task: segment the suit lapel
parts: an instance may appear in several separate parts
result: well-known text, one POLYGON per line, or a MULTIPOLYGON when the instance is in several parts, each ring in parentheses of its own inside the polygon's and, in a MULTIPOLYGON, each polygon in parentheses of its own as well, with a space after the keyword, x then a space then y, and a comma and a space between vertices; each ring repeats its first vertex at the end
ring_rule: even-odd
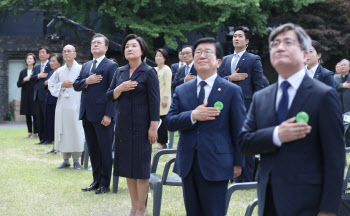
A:
POLYGON ((322 68, 321 65, 319 65, 316 70, 314 75, 313 79, 315 79, 319 80, 320 79, 321 71, 322 68))
POLYGON ((198 105, 197 98, 198 98, 197 95, 197 78, 196 78, 192 80, 191 80, 189 84, 190 84, 188 94, 187 94, 190 99, 186 101, 190 101, 189 102, 190 109, 194 110, 198 105))
POLYGON ((232 73, 231 68, 231 64, 233 56, 233 54, 232 54, 227 57, 227 61, 225 66, 225 70, 227 71, 226 75, 231 75, 232 73))
POLYGON ((273 119, 271 119, 274 124, 277 124, 278 122, 277 118, 276 105, 276 101, 278 86, 278 82, 277 82, 273 84, 272 85, 269 91, 264 96, 263 102, 264 100, 265 102, 265 104, 273 104, 273 106, 272 108, 270 107, 266 109, 265 110, 265 115, 273 119), (272 98, 271 96, 272 94, 272 98))
POLYGON ((211 91, 208 98, 208 107, 213 107, 216 101, 221 101, 221 97, 225 89, 223 88, 221 79, 218 75, 215 80, 211 91))
POLYGON ((95 72, 97 74, 102 71, 100 70, 102 69, 106 66, 107 62, 107 58, 105 57, 100 63, 96 69, 95 72))
POLYGON ((134 71, 130 79, 130 80, 135 81, 137 77, 141 75, 141 73, 145 72, 146 64, 147 63, 142 62, 140 66, 134 71))
POLYGON ((299 112, 302 111, 302 108, 306 101, 308 101, 308 99, 311 94, 311 89, 313 86, 312 80, 306 73, 297 91, 292 103, 287 115, 287 119, 288 119, 294 116, 299 112))
POLYGON ((236 67, 236 69, 241 67, 246 61, 248 56, 247 51, 245 51, 239 61, 236 67))

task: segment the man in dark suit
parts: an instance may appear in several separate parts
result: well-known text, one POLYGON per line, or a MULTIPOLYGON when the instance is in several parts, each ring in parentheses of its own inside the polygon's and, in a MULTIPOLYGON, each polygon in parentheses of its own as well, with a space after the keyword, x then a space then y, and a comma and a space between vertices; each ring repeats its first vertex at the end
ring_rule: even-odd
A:
POLYGON ((46 139, 47 139, 45 131, 45 112, 46 114, 45 107, 45 102, 47 91, 44 84, 48 75, 48 73, 53 69, 51 69, 49 61, 50 53, 49 49, 46 47, 40 47, 39 50, 39 58, 41 62, 41 64, 40 65, 36 65, 33 69, 33 73, 30 79, 30 80, 35 82, 34 91, 34 101, 36 105, 36 111, 38 127, 38 133, 40 141, 35 144, 49 144, 46 139))
MULTIPOLYGON (((340 99, 342 103, 342 110, 343 114, 350 111, 350 78, 349 73, 350 67, 350 63, 347 59, 343 59, 340 63, 340 73, 342 74, 339 74, 334 77, 336 89, 340 95, 340 99)), ((350 130, 348 129, 345 133, 345 142, 347 147, 350 147, 350 130)))
POLYGON ((182 55, 183 61, 186 65, 178 69, 174 79, 172 83, 172 87, 173 91, 174 91, 176 87, 184 83, 194 79, 196 78, 197 72, 195 68, 196 67, 193 67, 194 62, 193 61, 193 50, 192 46, 188 45, 186 45, 182 47, 182 55))
POLYGON ((307 64, 306 69, 307 69, 307 73, 311 78, 316 79, 334 88, 335 88, 334 75, 334 73, 325 68, 323 68, 320 64, 321 57, 322 53, 322 47, 320 43, 314 40, 312 40, 312 44, 310 49, 306 63, 307 64))
POLYGON ((198 73, 197 78, 185 83, 176 88, 170 110, 165 120, 165 124, 169 131, 173 131, 178 130, 180 134, 174 170, 182 179, 183 185, 183 191, 186 210, 188 216, 206 215, 211 216, 221 216, 225 215, 225 202, 228 180, 241 174, 241 169, 244 164, 244 157, 239 153, 237 143, 238 136, 244 121, 246 112, 244 105, 242 91, 237 85, 231 83, 217 75, 217 69, 221 63, 222 51, 221 45, 212 38, 204 38, 197 41, 194 47, 195 50, 194 65, 198 73))
POLYGON ((258 215, 271 216, 279 215, 288 216, 308 216, 312 215, 323 216, 335 216, 340 201, 345 163, 344 158, 344 143, 342 139, 343 128, 341 116, 341 105, 336 90, 307 76, 304 66, 312 40, 301 27, 289 23, 278 27, 272 31, 269 38, 270 50, 270 62, 279 74, 278 82, 254 94, 251 107, 239 138, 239 146, 242 153, 250 155, 261 154, 258 176, 258 204, 259 208, 258 215), (306 113, 296 115, 302 111, 306 113))
MULTIPOLYGON (((234 54, 229 55, 224 57, 221 65, 218 71, 218 75, 236 84, 242 88, 246 110, 248 111, 251 103, 253 94, 258 91, 264 88, 263 70, 260 57, 256 55, 250 53, 246 51, 246 46, 247 48, 249 42, 250 36, 249 30, 245 27, 236 27, 232 40, 234 48, 234 54)), ((242 176, 234 180, 236 182, 250 182, 254 180, 255 160, 255 156, 246 156, 245 161, 245 167, 243 167, 242 176)))
POLYGON ((171 66, 172 76, 172 80, 174 80, 174 78, 178 69, 182 68, 181 67, 186 65, 183 61, 181 49, 178 53, 179 62, 177 63, 172 64, 171 66))
POLYGON ((111 176, 112 162, 112 147, 114 132, 114 128, 116 112, 116 103, 108 103, 105 99, 105 95, 112 81, 113 76, 118 66, 115 62, 107 59, 105 55, 108 49, 109 41, 103 34, 95 34, 92 39, 91 44, 91 52, 93 56, 93 60, 88 62, 83 65, 80 73, 73 86, 76 91, 82 91, 80 111, 79 119, 83 120, 83 126, 84 128, 86 141, 89 149, 89 153, 93 171, 93 183, 89 186, 82 189, 84 191, 90 191, 96 189, 96 194, 105 193, 109 192, 109 188, 111 176))

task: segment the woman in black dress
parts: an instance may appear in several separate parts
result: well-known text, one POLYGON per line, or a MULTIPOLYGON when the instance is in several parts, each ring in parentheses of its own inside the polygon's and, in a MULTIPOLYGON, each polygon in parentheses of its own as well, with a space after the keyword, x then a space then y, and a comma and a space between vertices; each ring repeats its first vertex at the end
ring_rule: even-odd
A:
POLYGON ((20 72, 17 84, 18 87, 21 88, 21 97, 20 110, 20 114, 26 116, 26 121, 28 130, 28 134, 25 138, 37 138, 38 128, 36 117, 35 114, 34 91, 34 89, 35 81, 30 81, 30 76, 32 75, 32 71, 34 66, 36 62, 36 58, 34 54, 33 53, 29 53, 26 55, 25 62, 27 66, 28 67, 24 69, 20 72), (32 120, 33 117, 33 122, 32 120))
POLYGON ((143 61, 148 52, 148 47, 144 39, 133 34, 129 34, 124 40, 122 46, 121 51, 129 63, 125 66, 118 68, 115 74, 110 87, 106 95, 107 101, 113 101, 117 100, 117 110, 115 140, 115 146, 114 175, 126 177, 132 205, 129 216, 141 216, 146 215, 146 209, 145 204, 147 197, 149 185, 151 154, 152 150, 151 146, 157 139, 157 129, 159 118, 160 99, 159 92, 159 83, 157 74, 154 68, 150 67, 143 61))

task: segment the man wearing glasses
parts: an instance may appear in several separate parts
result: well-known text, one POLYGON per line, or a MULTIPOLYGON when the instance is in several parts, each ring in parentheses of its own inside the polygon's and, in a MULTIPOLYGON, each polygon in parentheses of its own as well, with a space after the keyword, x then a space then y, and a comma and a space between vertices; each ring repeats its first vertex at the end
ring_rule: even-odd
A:
POLYGON ((84 191, 96 190, 95 194, 105 193, 109 192, 109 188, 111 176, 112 162, 112 147, 114 132, 114 127, 116 111, 116 102, 112 103, 108 103, 105 98, 105 95, 111 83, 114 74, 118 66, 115 62, 107 59, 105 55, 108 49, 109 41, 104 35, 98 33, 93 36, 91 43, 91 52, 94 59, 88 62, 83 65, 80 73, 73 86, 76 91, 82 91, 80 111, 79 119, 83 120, 83 125, 93 171, 93 183, 89 186, 82 189, 84 191))
POLYGON ((194 62, 193 61, 193 50, 192 46, 188 45, 184 45, 186 46, 183 46, 181 51, 182 55, 182 59, 183 61, 186 65, 177 70, 177 72, 174 79, 172 83, 172 89, 174 89, 178 86, 184 83, 194 79, 196 78, 197 72, 195 68, 193 66, 194 62))
POLYGON ((217 75, 217 69, 221 63, 222 53, 222 49, 220 44, 216 42, 214 38, 204 38, 197 41, 194 47, 195 51, 194 61, 194 65, 199 75, 194 79, 183 84, 176 88, 170 110, 165 120, 166 127, 170 131, 174 131, 178 130, 180 134, 174 170, 182 179, 183 185, 183 191, 186 211, 188 216, 195 216, 199 215, 208 216, 221 216, 225 215, 225 202, 228 180, 237 177, 241 174, 241 168, 244 164, 244 157, 238 152, 238 136, 243 124, 245 118, 246 112, 244 105, 242 92, 240 88, 217 75))
POLYGON ((311 39, 301 27, 289 23, 278 27, 272 31, 269 37, 270 51, 270 60, 272 65, 279 74, 278 82, 254 94, 252 103, 239 138, 239 146, 242 153, 249 155, 261 154, 258 176, 258 196, 259 216, 275 216, 279 215, 288 216, 302 215, 335 216, 340 202, 345 163, 344 156, 343 128, 341 114, 341 105, 339 97, 335 89, 311 78, 306 74, 305 65, 311 45, 311 39))

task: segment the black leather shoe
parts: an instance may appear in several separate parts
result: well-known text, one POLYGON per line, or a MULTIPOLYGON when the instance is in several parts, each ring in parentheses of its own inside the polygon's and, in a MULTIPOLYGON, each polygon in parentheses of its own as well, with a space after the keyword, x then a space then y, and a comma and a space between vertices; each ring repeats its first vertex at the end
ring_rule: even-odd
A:
POLYGON ((90 186, 82 188, 83 191, 88 191, 95 190, 99 188, 100 184, 99 182, 94 181, 90 186))
POLYGON ((63 162, 62 164, 55 168, 57 169, 61 169, 70 167, 70 164, 68 163, 63 162))
POLYGON ((46 140, 40 140, 40 142, 34 144, 39 145, 45 143, 46 140))
POLYGON ((110 191, 109 187, 106 187, 102 185, 96 190, 95 194, 108 193, 110 191))
POLYGON ((53 141, 49 141, 47 140, 41 144, 46 145, 54 144, 51 142, 53 141))

